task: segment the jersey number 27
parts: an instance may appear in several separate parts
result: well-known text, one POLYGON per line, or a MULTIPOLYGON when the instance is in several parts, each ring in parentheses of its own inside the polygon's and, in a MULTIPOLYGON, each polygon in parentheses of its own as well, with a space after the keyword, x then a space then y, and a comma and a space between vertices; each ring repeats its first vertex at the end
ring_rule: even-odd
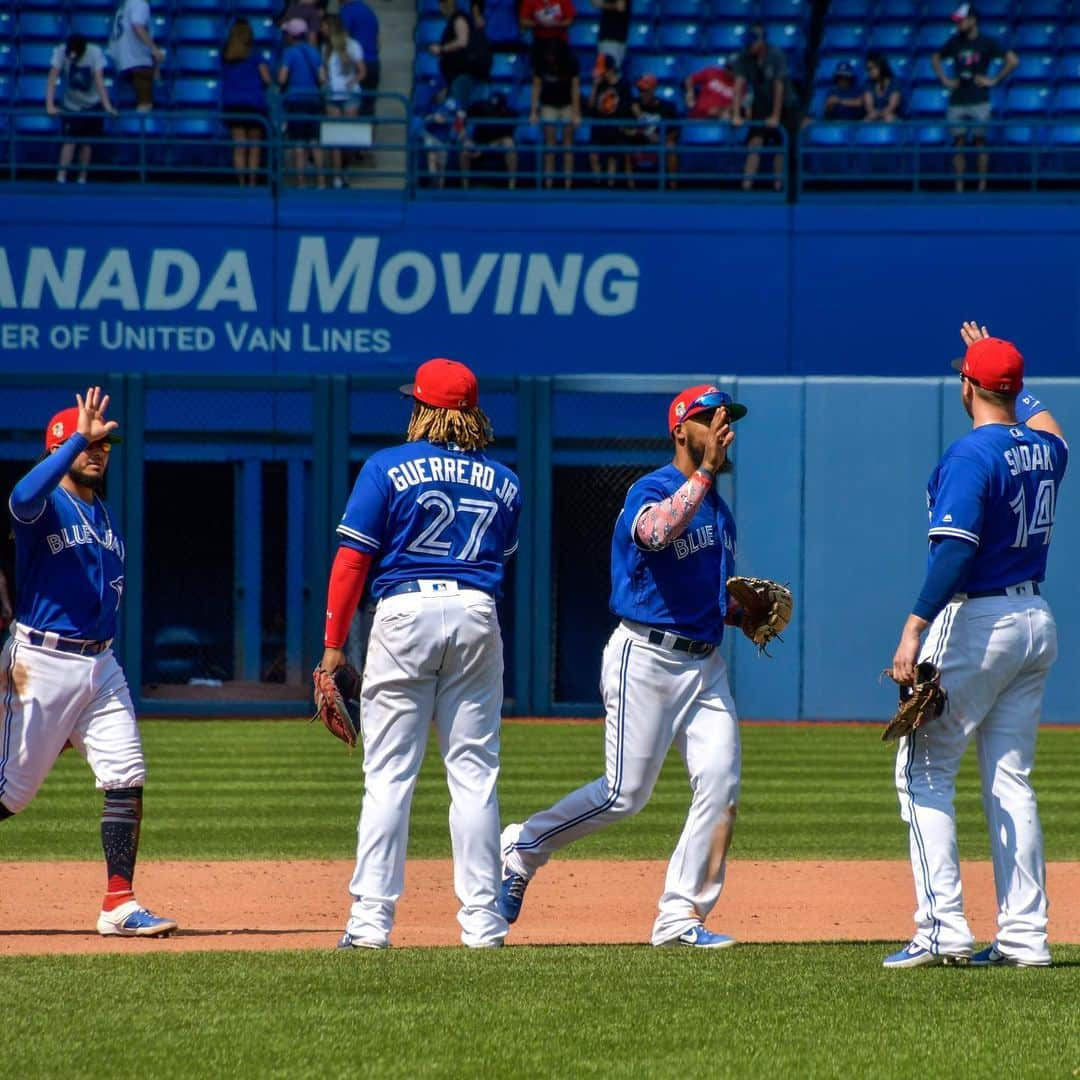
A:
POLYGON ((418 555, 454 558, 461 561, 474 561, 478 558, 485 534, 496 517, 498 506, 494 501, 463 497, 456 503, 442 491, 428 490, 419 495, 417 501, 420 506, 433 512, 432 518, 418 536, 407 547, 408 551, 418 555), (454 529, 455 524, 462 515, 472 517, 471 527, 459 551, 453 554, 451 541, 442 538, 451 529, 456 539, 463 530, 454 529))
POLYGON ((1029 521, 1027 513, 1025 491, 1022 485, 1018 493, 1010 502, 1010 507, 1018 517, 1016 536, 1011 546, 1015 548, 1027 548, 1032 537, 1042 535, 1044 545, 1049 544, 1055 516, 1056 488, 1054 479, 1045 479, 1040 482, 1036 492, 1033 509, 1029 521))

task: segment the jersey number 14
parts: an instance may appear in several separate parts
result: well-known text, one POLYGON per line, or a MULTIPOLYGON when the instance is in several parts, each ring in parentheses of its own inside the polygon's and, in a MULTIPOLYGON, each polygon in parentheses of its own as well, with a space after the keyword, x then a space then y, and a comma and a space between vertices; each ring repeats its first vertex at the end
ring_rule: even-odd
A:
POLYGON ((464 497, 456 503, 442 491, 429 490, 418 496, 417 502, 422 507, 433 512, 433 517, 417 537, 406 547, 409 552, 423 556, 450 557, 462 561, 474 561, 478 558, 486 532, 496 517, 498 505, 495 501, 464 497), (451 530, 457 535, 454 525, 462 514, 473 519, 466 539, 458 552, 453 554, 450 540, 443 539, 444 534, 451 530))
POLYGON ((1010 507, 1018 517, 1016 536, 1011 546, 1015 548, 1026 548, 1033 537, 1042 536, 1044 545, 1049 544, 1055 516, 1056 490, 1054 479, 1045 479, 1040 482, 1036 492, 1033 508, 1029 520, 1027 512, 1025 491, 1022 485, 1019 492, 1010 502, 1010 507))

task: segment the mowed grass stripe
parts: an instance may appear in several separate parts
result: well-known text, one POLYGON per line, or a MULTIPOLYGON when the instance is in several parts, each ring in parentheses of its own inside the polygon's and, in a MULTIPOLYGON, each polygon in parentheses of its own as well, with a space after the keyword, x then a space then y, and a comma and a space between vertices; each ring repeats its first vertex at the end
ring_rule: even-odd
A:
MULTIPOLYGON (((301 722, 216 722, 148 721, 142 725, 150 772, 143 835, 143 857, 162 859, 350 858, 354 850, 356 821, 363 790, 362 757, 348 754, 320 728, 301 722)), ((877 727, 751 726, 743 728, 743 790, 732 856, 739 858, 906 858, 907 843, 893 782, 894 751, 880 744, 877 727)), ((603 730, 595 724, 505 725, 500 797, 504 822, 522 819, 599 775, 603 765, 603 730)), ((32 807, 0 827, 0 859, 97 859, 100 800, 85 764, 73 753, 63 754, 32 807)), ((666 858, 677 840, 690 798, 682 760, 672 750, 648 807, 636 818, 569 847, 565 858, 666 858)), ((1048 728, 1042 732, 1035 775, 1049 859, 1080 859, 1080 809, 1074 797, 1080 778, 1080 729, 1048 728)), ((448 856, 448 792, 434 741, 429 748, 413 804, 410 853, 414 858, 448 856)), ((960 774, 957 799, 961 853, 966 859, 989 857, 973 749, 960 774)))
POLYGON ((135 947, 130 955, 3 958, 0 973, 5 990, 4 1075, 87 1077, 114 1074, 119 1061, 133 1075, 181 1077, 451 1077, 497 1075, 508 1070, 519 1076, 686 1077, 798 1076, 802 1077, 1071 1076, 1080 1061, 1076 1000, 1080 999, 1080 947, 1059 947, 1056 967, 1042 970, 929 969, 885 972, 879 964, 890 944, 741 946, 719 953, 628 947, 394 950, 384 953, 198 953, 154 955, 152 947, 135 947))

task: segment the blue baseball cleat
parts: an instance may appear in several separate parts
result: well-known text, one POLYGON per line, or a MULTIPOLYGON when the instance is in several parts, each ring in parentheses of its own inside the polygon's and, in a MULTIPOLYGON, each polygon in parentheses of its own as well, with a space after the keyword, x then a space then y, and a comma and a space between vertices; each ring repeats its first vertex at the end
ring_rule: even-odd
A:
POLYGON ((163 937, 178 929, 178 925, 175 920, 155 915, 132 900, 109 912, 101 911, 97 923, 98 933, 103 936, 124 936, 163 937))
POLYGON ((371 950, 379 950, 386 949, 390 947, 388 942, 382 942, 352 936, 346 931, 336 945, 336 950, 362 949, 371 950))
POLYGON ((736 941, 732 936, 711 932, 699 924, 691 927, 675 938, 662 943, 662 945, 673 946, 688 946, 703 949, 720 949, 736 945, 736 941))
POLYGON ((1035 963, 1017 960, 1000 952, 995 945, 991 945, 973 954, 970 958, 970 965, 978 967, 1028 967, 1049 966, 1050 960, 1040 963, 1035 963))
POLYGON ((500 886, 497 903, 500 914, 506 919, 507 923, 514 923, 520 915, 524 895, 530 880, 521 875, 510 873, 503 878, 500 886))
POLYGON ((910 968, 926 966, 967 966, 971 959, 968 955, 934 953, 918 945, 913 941, 897 952, 887 956, 883 962, 883 968, 910 968))

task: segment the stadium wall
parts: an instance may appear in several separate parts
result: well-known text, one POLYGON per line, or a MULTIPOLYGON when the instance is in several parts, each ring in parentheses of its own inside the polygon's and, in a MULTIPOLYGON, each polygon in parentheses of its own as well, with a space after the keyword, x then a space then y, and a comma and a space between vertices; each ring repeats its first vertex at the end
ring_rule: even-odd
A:
POLYGON ((791 206, 744 203, 353 199, 242 197, 133 190, 122 195, 8 193, 0 210, 0 371, 48 362, 50 369, 176 372, 396 372, 438 351, 466 358, 483 374, 552 374, 712 368, 752 375, 934 375, 957 350, 957 322, 973 315, 1019 341, 1040 375, 1075 375, 1080 328, 1074 316, 1080 258, 1080 206, 1025 202, 857 203, 832 199, 791 206))

